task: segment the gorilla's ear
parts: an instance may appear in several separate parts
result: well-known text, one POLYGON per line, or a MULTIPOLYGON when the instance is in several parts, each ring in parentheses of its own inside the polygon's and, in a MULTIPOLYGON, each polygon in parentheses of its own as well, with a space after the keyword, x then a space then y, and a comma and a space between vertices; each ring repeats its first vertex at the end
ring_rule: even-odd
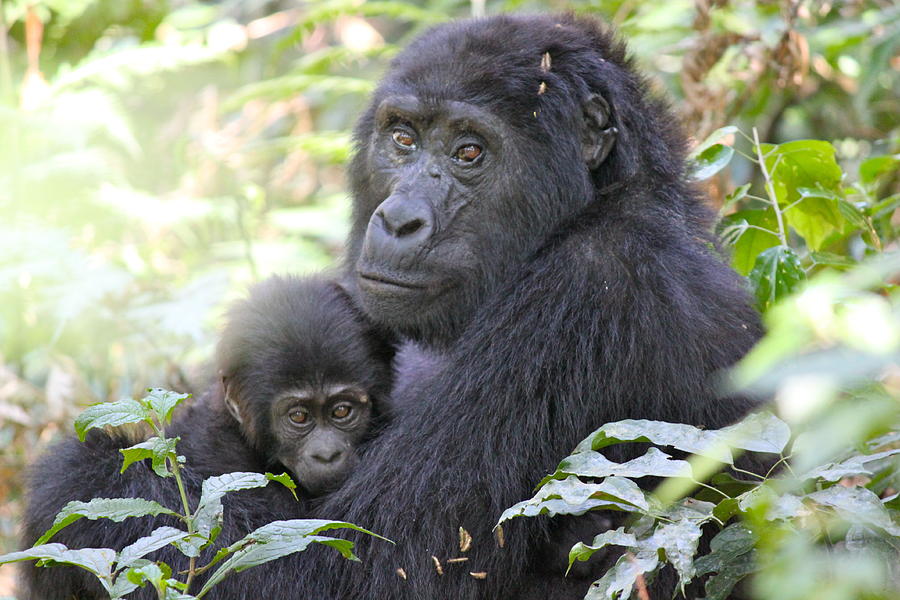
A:
POLYGON ((237 422, 238 424, 243 425, 243 419, 240 412, 239 406, 230 393, 227 380, 223 375, 222 380, 221 379, 224 392, 224 403, 228 411, 237 422))
POLYGON ((618 131, 615 127, 610 126, 610 107, 604 98, 599 94, 594 93, 588 96, 583 105, 583 129, 581 134, 582 152, 586 164, 591 171, 595 170, 607 158, 615 143, 618 131))

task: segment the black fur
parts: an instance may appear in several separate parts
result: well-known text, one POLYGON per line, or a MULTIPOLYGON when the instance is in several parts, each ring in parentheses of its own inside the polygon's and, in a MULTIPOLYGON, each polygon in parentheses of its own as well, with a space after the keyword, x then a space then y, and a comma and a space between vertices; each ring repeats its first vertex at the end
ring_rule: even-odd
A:
POLYGON ((359 537, 360 564, 346 562, 334 553, 315 548, 282 572, 294 582, 291 598, 428 599, 581 598, 587 582, 564 582, 547 569, 539 550, 559 535, 550 520, 518 519, 505 527, 505 548, 498 548, 491 531, 503 509, 531 495, 534 484, 591 431, 603 423, 628 418, 658 419, 715 428, 734 422, 751 408, 751 401, 717 395, 710 376, 738 360, 760 336, 761 328, 741 279, 722 261, 709 232, 712 216, 687 178, 684 137, 667 105, 650 94, 647 83, 636 71, 622 44, 596 20, 570 16, 502 16, 439 26, 423 35, 396 59, 355 130, 358 151, 350 169, 355 207, 348 266, 354 272, 376 209, 395 189, 397 175, 380 168, 376 109, 387 95, 413 96, 439 113, 443 101, 454 100, 485 108, 505 124, 501 166, 482 181, 446 235, 421 253, 430 261, 446 238, 468 241, 467 252, 453 252, 463 263, 449 300, 394 319, 385 304, 371 303, 372 315, 430 348, 427 359, 398 360, 397 419, 370 446, 362 464, 339 491, 326 498, 317 515, 359 523, 396 541, 396 547, 359 537), (609 157, 591 173, 581 158, 584 101, 597 92, 608 102, 618 137, 609 157), (470 532, 475 542, 464 555, 459 550, 459 527, 470 532), (548 73, 540 66, 545 52, 553 59, 548 73), (468 562, 448 565, 447 558, 468 556, 468 562), (437 574, 432 555, 442 562, 444 575, 437 574))
MULTIPOLYGON (((324 382, 356 383, 368 392, 376 406, 389 390, 392 350, 351 303, 345 291, 327 279, 273 278, 254 287, 249 298, 233 306, 219 347, 218 361, 239 406, 244 422, 240 427, 224 405, 224 389, 219 384, 177 416, 166 435, 182 437, 177 450, 188 459, 183 475, 191 505, 198 501, 202 482, 206 477, 239 471, 280 473, 286 469, 274 458, 276 440, 269 419, 269 403, 281 390, 324 382)), ((88 500, 95 497, 143 497, 180 511, 181 501, 174 480, 156 477, 147 463, 137 463, 120 475, 122 457, 118 450, 136 443, 134 436, 92 430, 83 444, 71 437, 52 447, 32 468, 23 539, 28 546, 49 528, 57 512, 70 500, 88 500)), ((252 530, 274 520, 308 517, 309 497, 296 501, 284 486, 271 482, 267 488, 232 493, 225 497, 225 525, 215 548, 230 544, 252 530)), ((183 527, 172 520, 147 517, 118 523, 82 520, 61 531, 52 540, 72 548, 103 547, 119 549, 164 524, 183 527)), ((71 567, 36 568, 28 564, 22 570, 27 600, 84 600, 105 597, 94 576, 71 567)), ((252 598, 266 571, 262 567, 253 578, 242 574, 221 584, 236 598, 252 598)), ((166 562, 177 570, 187 569, 188 560, 171 546, 148 557, 166 562)), ((156 598, 149 588, 128 597, 156 598)), ((198 565, 207 563, 214 550, 207 550, 198 565)))

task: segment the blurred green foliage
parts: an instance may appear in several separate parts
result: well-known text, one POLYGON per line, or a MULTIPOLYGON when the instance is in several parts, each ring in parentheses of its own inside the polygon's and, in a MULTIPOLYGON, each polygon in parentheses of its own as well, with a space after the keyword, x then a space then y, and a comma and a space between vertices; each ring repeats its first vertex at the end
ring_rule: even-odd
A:
MULTIPOLYGON (((856 265, 897 250, 897 154, 900 149, 900 7, 890 0, 574 0, 309 0, 0 0, 0 448, 0 551, 12 548, 23 464, 87 403, 130 396, 151 385, 192 392, 204 388, 220 308, 250 282, 274 272, 303 272, 333 266, 341 250, 349 213, 342 170, 351 149, 349 131, 372 86, 398 48, 429 25, 453 17, 516 10, 577 10, 599 15, 619 27, 654 86, 672 97, 688 131, 698 140, 698 177, 724 218, 720 228, 738 271, 748 276, 773 332, 747 362, 762 374, 826 348, 850 348, 836 363, 852 371, 873 349, 894 351, 898 309, 892 285, 897 269, 859 286, 856 265)), ((864 373, 887 388, 869 397, 876 408, 854 411, 859 395, 839 388, 795 386, 790 389, 824 394, 795 404, 817 406, 802 421, 840 448, 861 444, 896 414, 897 382, 881 362, 864 373)), ((825 360, 818 372, 844 372, 825 360)), ((852 591, 834 598, 868 597, 852 591)))

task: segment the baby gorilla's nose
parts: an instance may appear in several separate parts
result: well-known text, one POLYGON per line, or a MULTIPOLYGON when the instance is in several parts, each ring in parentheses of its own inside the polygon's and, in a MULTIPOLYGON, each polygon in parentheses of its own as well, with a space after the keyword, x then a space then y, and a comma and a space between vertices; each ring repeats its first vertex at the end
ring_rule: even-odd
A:
POLYGON ((324 464, 332 464, 338 462, 343 458, 345 451, 343 450, 334 450, 325 449, 311 453, 312 458, 317 461, 324 464))

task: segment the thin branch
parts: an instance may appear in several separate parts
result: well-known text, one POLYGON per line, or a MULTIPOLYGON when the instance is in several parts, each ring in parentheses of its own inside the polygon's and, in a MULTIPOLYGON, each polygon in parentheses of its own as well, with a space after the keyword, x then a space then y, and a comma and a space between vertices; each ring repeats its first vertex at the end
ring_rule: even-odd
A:
MULTIPOLYGON (((781 209, 780 209, 772 180, 769 171, 766 166, 765 157, 762 152, 761 146, 759 140, 757 128, 753 127, 754 146, 759 162, 759 166, 765 181, 765 188, 774 211, 778 225, 778 236, 783 246, 788 246, 787 241, 784 223, 781 209)), ((778 159, 773 166, 777 168, 778 159)))

